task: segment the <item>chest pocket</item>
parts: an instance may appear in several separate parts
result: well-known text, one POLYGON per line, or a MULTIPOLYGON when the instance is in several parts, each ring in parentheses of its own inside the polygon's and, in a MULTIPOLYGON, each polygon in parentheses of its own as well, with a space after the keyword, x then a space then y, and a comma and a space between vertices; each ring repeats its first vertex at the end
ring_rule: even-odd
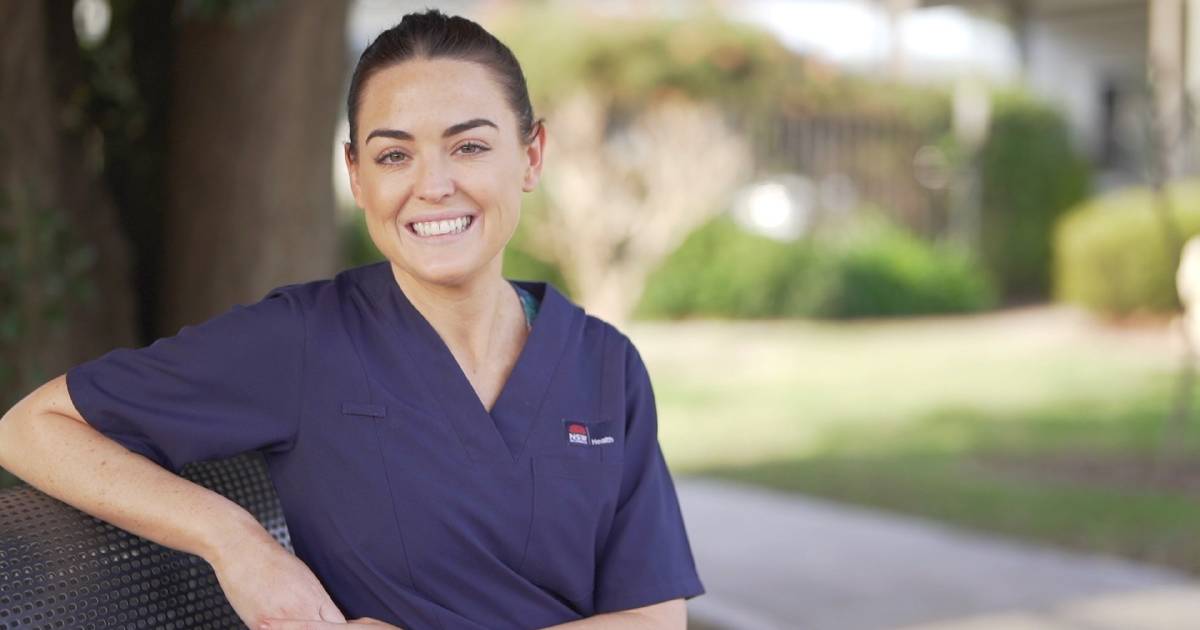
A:
POLYGON ((531 458, 533 477, 532 519, 526 551, 519 572, 538 585, 555 592, 570 602, 577 610, 590 612, 593 608, 592 597, 597 556, 610 527, 615 510, 621 475, 621 462, 599 458, 600 452, 591 452, 589 457, 538 455, 531 458))
MULTIPOLYGON (((572 434, 569 420, 551 424, 555 429, 546 449, 531 456, 532 474, 532 516, 529 538, 519 572, 532 582, 557 594, 583 615, 593 614, 596 568, 613 522, 622 481, 624 452, 624 355, 622 345, 605 341, 598 399, 591 418, 579 418, 586 427, 586 445, 581 445, 581 436, 572 434)), ((568 416, 572 408, 579 410, 578 404, 565 404, 561 410, 568 416)))

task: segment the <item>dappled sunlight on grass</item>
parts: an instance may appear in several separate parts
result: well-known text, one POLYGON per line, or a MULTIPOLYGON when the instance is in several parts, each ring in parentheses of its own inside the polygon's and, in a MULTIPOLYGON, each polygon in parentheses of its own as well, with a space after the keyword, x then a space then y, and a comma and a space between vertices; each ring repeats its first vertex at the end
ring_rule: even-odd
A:
POLYGON ((979 316, 844 324, 805 322, 730 322, 636 323, 629 330, 649 366, 660 410, 660 440, 674 468, 684 470, 715 463, 746 463, 769 457, 812 455, 844 450, 889 449, 892 445, 965 448, 983 440, 1034 431, 1033 442, 1045 433, 1063 430, 1047 413, 1086 433, 1141 398, 1164 396, 1173 382, 1178 352, 1166 331, 1115 331, 1066 309, 1043 309, 979 316), (981 425, 995 423, 1018 425, 980 435, 981 425), (1038 426, 1026 426, 1024 418, 1039 412, 1045 420, 1038 426))
POLYGON ((673 472, 711 475, 914 514, 1084 550, 1103 551, 1200 572, 1200 501, 1200 428, 1194 420, 1168 454, 1161 451, 1165 422, 1172 405, 1180 349, 1167 327, 1118 328, 1103 326, 1072 310, 1042 308, 980 316, 845 324, 804 322, 702 322, 635 324, 629 332, 648 363, 660 410, 660 440, 673 472))

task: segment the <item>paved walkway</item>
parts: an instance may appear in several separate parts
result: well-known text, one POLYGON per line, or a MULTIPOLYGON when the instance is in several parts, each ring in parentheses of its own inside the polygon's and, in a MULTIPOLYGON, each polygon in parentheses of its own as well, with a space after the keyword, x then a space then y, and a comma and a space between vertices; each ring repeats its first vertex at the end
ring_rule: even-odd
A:
POLYGON ((1200 629, 1200 584, 1178 572, 1104 556, 1068 552, 973 533, 929 521, 723 481, 676 476, 676 483, 698 569, 708 592, 689 602, 689 616, 697 627, 745 630, 785 629, 816 630, 1150 630, 1200 629))

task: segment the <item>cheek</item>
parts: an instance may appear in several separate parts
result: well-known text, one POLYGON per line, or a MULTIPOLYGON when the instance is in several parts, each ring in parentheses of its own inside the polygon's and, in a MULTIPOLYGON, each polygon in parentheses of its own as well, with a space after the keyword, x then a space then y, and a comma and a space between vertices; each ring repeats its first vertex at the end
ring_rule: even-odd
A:
POLYGON ((367 208, 373 215, 385 219, 395 216, 399 211, 408 195, 410 188, 399 176, 385 176, 373 175, 364 179, 360 178, 360 185, 367 208))
POLYGON ((499 236, 506 236, 514 230, 520 214, 522 200, 519 188, 514 189, 510 180, 497 181, 488 191, 489 206, 493 221, 498 228, 499 236))
POLYGON ((519 207, 522 200, 523 171, 509 164, 507 168, 500 169, 489 178, 488 184, 491 197, 498 206, 502 207, 506 214, 515 214, 519 212, 519 207))

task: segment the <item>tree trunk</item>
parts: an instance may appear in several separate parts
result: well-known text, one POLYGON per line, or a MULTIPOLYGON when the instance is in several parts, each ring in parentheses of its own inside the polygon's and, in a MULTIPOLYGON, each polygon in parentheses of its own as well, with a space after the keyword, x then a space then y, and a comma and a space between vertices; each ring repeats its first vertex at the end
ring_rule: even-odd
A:
POLYGON ((236 304, 257 301, 273 286, 323 277, 334 273, 337 259, 331 145, 343 90, 346 59, 345 25, 348 6, 346 1, 307 0, 271 4, 249 15, 228 14, 218 19, 191 17, 181 26, 175 60, 167 171, 167 213, 164 238, 164 285, 160 307, 160 335, 174 334, 180 326, 202 321, 236 304))
POLYGON ((119 227, 114 204, 99 176, 97 137, 75 105, 56 93, 69 84, 79 60, 72 29, 69 10, 64 15, 61 4, 0 0, 0 277, 0 403, 5 410, 25 394, 75 364, 117 346, 135 344, 134 300, 130 286, 128 246, 119 227))

